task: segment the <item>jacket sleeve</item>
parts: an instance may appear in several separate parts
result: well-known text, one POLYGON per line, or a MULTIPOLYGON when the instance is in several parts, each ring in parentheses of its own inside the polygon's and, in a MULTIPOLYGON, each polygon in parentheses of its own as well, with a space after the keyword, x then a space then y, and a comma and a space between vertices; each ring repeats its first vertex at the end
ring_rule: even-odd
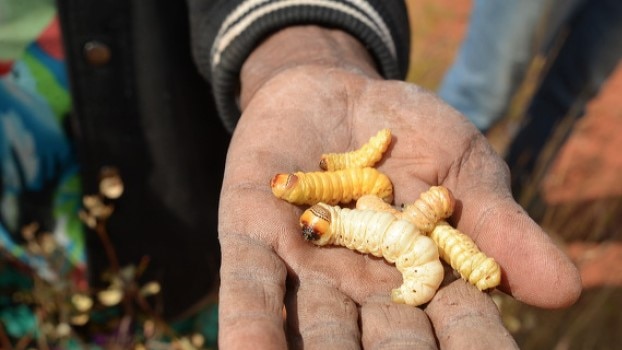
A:
POLYGON ((405 3, 400 0, 221 0, 214 1, 196 0, 188 0, 194 58, 200 72, 211 85, 219 114, 224 124, 230 132, 234 129, 240 115, 240 111, 236 98, 239 87, 239 74, 244 61, 258 43, 270 34, 289 25, 314 24, 344 30, 360 40, 369 50, 376 62, 382 75, 388 79, 404 79, 408 68, 410 34, 405 3))

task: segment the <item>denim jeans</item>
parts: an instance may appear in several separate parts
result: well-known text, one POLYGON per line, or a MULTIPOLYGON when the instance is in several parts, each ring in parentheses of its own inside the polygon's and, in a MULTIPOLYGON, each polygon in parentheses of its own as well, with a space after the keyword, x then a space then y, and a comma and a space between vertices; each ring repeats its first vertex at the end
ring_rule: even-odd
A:
POLYGON ((475 0, 469 30, 455 62, 446 75, 439 92, 443 99, 467 116, 480 130, 485 131, 503 115, 536 49, 544 50, 544 55, 553 47, 552 42, 563 32, 563 41, 554 51, 555 57, 549 62, 532 99, 528 106, 522 123, 507 152, 506 159, 512 171, 513 192, 516 196, 525 184, 531 180, 537 158, 558 124, 568 116, 570 125, 584 114, 586 105, 598 92, 603 83, 616 67, 622 56, 622 0, 555 0, 550 4, 546 1, 528 0, 518 1, 496 0, 475 0), (539 37, 540 24, 545 25, 543 46, 536 45, 533 40, 539 37), (542 15, 552 8, 546 22, 541 21, 542 15))
POLYGON ((464 114, 483 132, 502 116, 515 89, 518 85, 533 55, 532 45, 538 23, 543 13, 548 6, 549 0, 474 0, 470 22, 466 35, 454 62, 445 76, 439 91, 440 97, 464 114))

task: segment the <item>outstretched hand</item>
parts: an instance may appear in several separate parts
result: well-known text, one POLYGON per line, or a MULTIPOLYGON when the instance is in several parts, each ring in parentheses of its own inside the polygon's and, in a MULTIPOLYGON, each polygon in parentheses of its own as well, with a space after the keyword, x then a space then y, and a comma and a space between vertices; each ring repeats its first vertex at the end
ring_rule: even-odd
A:
POLYGON ((445 283, 424 308, 397 304, 390 301, 390 291, 401 284, 401 275, 394 267, 383 260, 338 247, 317 247, 303 239, 298 221, 304 208, 276 198, 270 190, 270 180, 276 173, 319 170, 318 163, 321 154, 356 149, 382 128, 390 128, 393 135, 392 144, 377 168, 389 176, 394 186, 395 204, 412 202, 432 185, 443 185, 451 190, 459 203, 450 221, 461 231, 471 236, 482 250, 497 261, 503 269, 501 290, 528 304, 548 308, 564 307, 574 302, 581 291, 578 272, 566 256, 511 197, 507 167, 491 148, 484 137, 464 118, 429 92, 404 82, 382 80, 375 71, 372 61, 360 45, 345 33, 312 27, 292 27, 274 35, 256 49, 243 69, 241 100, 243 111, 230 145, 221 197, 219 227, 222 256, 220 302, 219 341, 222 347, 286 348, 291 347, 353 348, 391 345, 430 348, 515 348, 516 344, 501 323, 497 309, 489 296, 460 280, 445 283))

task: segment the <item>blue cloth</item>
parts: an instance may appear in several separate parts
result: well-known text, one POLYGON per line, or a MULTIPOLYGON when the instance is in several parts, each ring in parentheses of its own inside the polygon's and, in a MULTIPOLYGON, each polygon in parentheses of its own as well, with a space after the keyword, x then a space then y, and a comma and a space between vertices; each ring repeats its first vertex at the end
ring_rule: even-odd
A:
POLYGON ((573 107, 582 112, 587 102, 595 95, 606 78, 614 69, 621 56, 622 44, 622 3, 618 0, 523 0, 519 1, 497 0, 475 0, 466 37, 453 64, 448 71, 438 92, 441 98, 467 116, 480 130, 485 131, 504 115, 513 94, 521 83, 529 63, 538 49, 551 50, 551 40, 562 30, 569 31, 552 67, 543 78, 542 83, 531 103, 528 114, 536 117, 548 115, 554 120, 564 116, 573 107), (538 40, 544 41, 541 45, 537 45, 538 40))
POLYGON ((33 269, 43 278, 51 281, 75 268, 85 271, 85 256, 83 231, 78 216, 81 197, 78 166, 73 144, 62 126, 70 107, 67 78, 64 60, 55 58, 43 51, 34 41, 25 51, 23 57, 12 62, 11 70, 0 77, 0 247, 4 252, 33 269), (23 228, 32 223, 37 223, 39 232, 53 233, 57 246, 67 258, 63 267, 52 269, 45 256, 28 250, 21 232, 23 228))
POLYGON ((539 182, 551 163, 552 159, 538 157, 551 141, 556 142, 550 145, 554 150, 568 138, 576 121, 585 114, 587 104, 599 91, 602 85, 615 69, 622 57, 622 2, 618 0, 585 0, 578 3, 566 21, 568 32, 556 56, 550 65, 527 110, 517 134, 507 150, 506 160, 512 171, 512 192, 519 197, 526 185, 539 182), (557 125, 565 125, 558 130, 557 125))
POLYGON ((603 84, 615 69, 622 56, 622 0, 523 0, 519 1, 497 0, 475 0, 468 32, 454 63, 444 78, 439 91, 440 97, 468 117, 484 133, 503 116, 509 106, 510 100, 524 78, 527 67, 536 53, 541 53, 547 62, 540 81, 522 119, 518 131, 507 149, 505 159, 511 169, 513 194, 519 199, 526 185, 537 183, 551 163, 545 159, 541 162, 538 158, 563 120, 567 128, 558 134, 552 147, 562 144, 569 135, 576 120, 584 115, 587 104, 598 92, 603 84))
POLYGON ((531 45, 539 19, 547 5, 546 0, 524 0, 520 1, 504 0, 474 0, 470 20, 466 35, 453 64, 449 69, 442 82, 438 93, 441 98, 465 115, 481 130, 485 130, 501 117, 533 54, 531 45))

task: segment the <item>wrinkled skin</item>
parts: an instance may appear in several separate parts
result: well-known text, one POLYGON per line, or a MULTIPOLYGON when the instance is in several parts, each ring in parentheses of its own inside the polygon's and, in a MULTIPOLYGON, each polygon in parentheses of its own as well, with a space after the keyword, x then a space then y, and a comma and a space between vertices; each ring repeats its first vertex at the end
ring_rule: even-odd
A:
POLYGON ((580 294, 579 274, 567 257, 510 196, 508 168, 473 125, 431 93, 408 83, 380 79, 364 49, 350 37, 340 32, 317 35, 318 28, 299 27, 279 32, 255 50, 243 69, 241 99, 243 114, 234 133, 228 156, 221 198, 219 230, 223 256, 221 273, 219 338, 220 348, 336 348, 343 349, 392 347, 442 349, 516 348, 514 341, 502 325, 497 308, 488 295, 449 274, 447 280, 430 303, 419 308, 390 302, 390 290, 401 284, 400 273, 385 261, 338 247, 317 247, 304 240, 297 220, 304 208, 273 197, 269 184, 273 175, 280 172, 317 171, 321 153, 355 150, 383 128, 390 128, 393 135, 392 144, 377 168, 389 176, 394 184, 395 203, 411 202, 432 185, 442 185, 451 189, 459 204, 450 222, 472 237, 484 252, 498 261, 503 269, 502 290, 523 302, 545 308, 558 308, 572 304, 580 294), (308 31, 329 43, 325 53, 323 43, 303 43, 308 31), (309 46, 317 56, 301 54, 309 46), (283 305, 287 310, 287 319, 284 323, 283 305))

